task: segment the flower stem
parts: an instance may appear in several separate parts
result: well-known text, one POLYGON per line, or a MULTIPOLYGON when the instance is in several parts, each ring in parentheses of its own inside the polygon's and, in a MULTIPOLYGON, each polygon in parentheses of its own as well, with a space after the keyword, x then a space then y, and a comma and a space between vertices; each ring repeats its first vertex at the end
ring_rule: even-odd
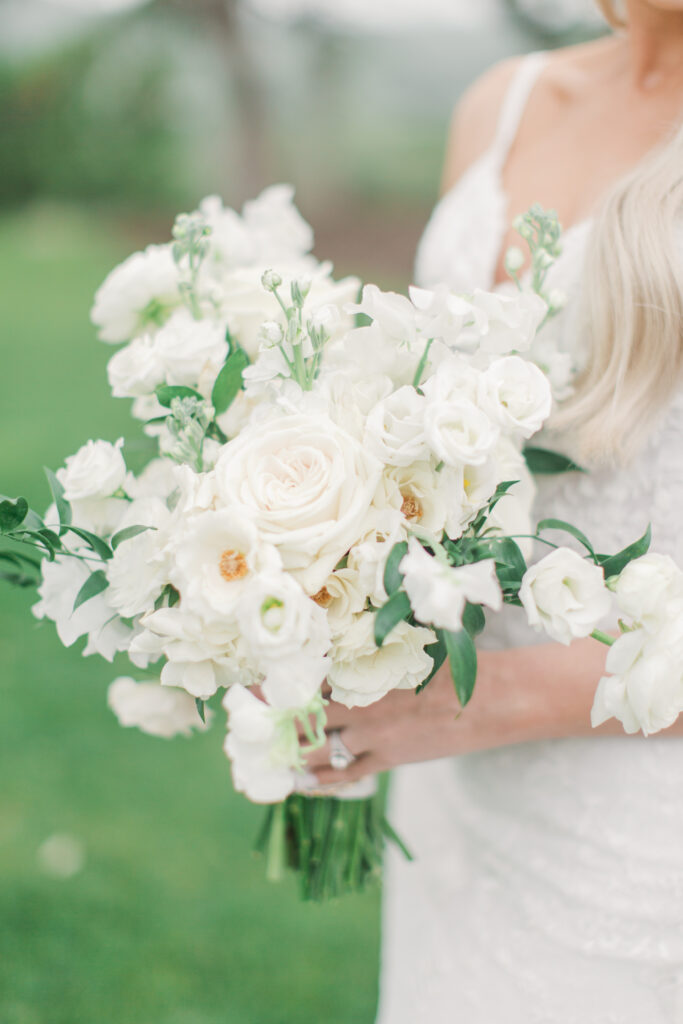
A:
POLYGON ((283 878, 285 863, 285 803, 279 803, 273 806, 273 812, 268 839, 266 867, 266 876, 268 881, 277 882, 283 878))
POLYGON ((427 340, 423 353, 416 369, 412 384, 416 389, 421 381, 422 375, 425 369, 430 349, 435 338, 431 338, 427 340))
POLYGON ((616 642, 616 638, 613 637, 600 630, 596 629, 590 634, 594 639, 608 646, 612 646, 616 642))

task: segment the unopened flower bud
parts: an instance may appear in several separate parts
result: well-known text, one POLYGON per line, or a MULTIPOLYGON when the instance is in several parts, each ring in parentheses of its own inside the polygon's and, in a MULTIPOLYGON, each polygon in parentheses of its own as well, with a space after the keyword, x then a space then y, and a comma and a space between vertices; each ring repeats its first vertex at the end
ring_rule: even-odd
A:
POLYGON ((259 330, 258 337, 259 344, 268 348, 275 347, 281 343, 284 336, 282 327, 277 321, 266 321, 261 326, 259 330))
POLYGON ((274 292, 282 283, 282 277, 276 272, 272 270, 266 270, 263 274, 261 280, 262 286, 268 291, 274 292))
POLYGON ((312 280, 305 278, 293 281, 291 285, 291 293, 292 301, 297 307, 302 307, 310 291, 312 280))
POLYGON ((525 259, 523 251, 518 246, 511 246, 506 252, 504 261, 504 265, 507 272, 512 275, 518 273, 524 265, 525 259))
POLYGON ((551 290, 548 296, 548 303, 553 310, 558 311, 564 308, 567 302, 567 294, 562 289, 556 288, 551 290))

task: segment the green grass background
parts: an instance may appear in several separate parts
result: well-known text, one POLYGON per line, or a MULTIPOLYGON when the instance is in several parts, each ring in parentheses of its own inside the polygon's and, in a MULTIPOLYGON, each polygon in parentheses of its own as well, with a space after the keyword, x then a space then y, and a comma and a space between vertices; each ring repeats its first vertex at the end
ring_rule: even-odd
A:
MULTIPOLYGON (((107 683, 127 670, 125 661, 113 666, 60 645, 52 623, 38 623, 28 611, 36 596, 0 585, 0 1024, 371 1024, 374 1018, 378 943, 378 893, 355 897, 324 908, 299 903, 293 879, 274 887, 263 880, 263 865, 250 850, 263 813, 232 792, 219 721, 206 736, 165 741, 120 728, 105 704, 107 683), (72 834, 85 846, 85 867, 72 878, 58 879, 43 873, 36 855, 41 843, 55 832, 72 834)), ((139 439, 124 403, 109 396, 104 368, 112 349, 97 341, 87 318, 92 295, 107 271, 132 248, 104 222, 59 208, 39 207, 0 221, 0 493, 25 495, 41 511, 49 501, 41 466, 56 468, 89 437, 139 439)))

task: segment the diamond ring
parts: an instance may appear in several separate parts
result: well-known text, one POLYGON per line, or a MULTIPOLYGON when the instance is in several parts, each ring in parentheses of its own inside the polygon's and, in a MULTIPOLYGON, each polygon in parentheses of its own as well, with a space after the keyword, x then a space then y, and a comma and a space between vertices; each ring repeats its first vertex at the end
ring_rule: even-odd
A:
POLYGON ((330 750, 330 766, 335 770, 343 771, 347 768, 356 760, 356 757, 347 747, 343 740, 339 729, 332 729, 328 735, 330 750))

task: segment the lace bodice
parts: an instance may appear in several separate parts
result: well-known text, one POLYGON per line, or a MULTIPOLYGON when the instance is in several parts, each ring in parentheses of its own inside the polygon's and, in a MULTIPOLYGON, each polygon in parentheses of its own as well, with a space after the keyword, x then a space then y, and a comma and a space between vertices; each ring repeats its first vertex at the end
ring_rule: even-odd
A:
MULTIPOLYGON (((683 1024, 683 741, 666 737, 590 738, 524 744, 399 770, 393 795, 393 821, 417 857, 412 865, 391 854, 386 888, 381 1024, 683 1024)), ((679 510, 683 505, 683 393, 680 388, 630 466, 546 478, 539 486, 536 515, 570 520, 591 537, 599 550, 615 550, 641 535, 650 521, 654 549, 683 561, 679 510)), ((416 269, 417 282, 426 286, 446 279, 454 289, 491 288, 509 217, 500 172, 528 95, 547 58, 539 53, 524 60, 506 98, 493 144, 436 207, 419 248, 416 269)), ((584 254, 592 223, 585 220, 564 235, 564 251, 552 271, 551 286, 560 287, 570 296, 566 311, 549 326, 559 347, 582 361, 576 318, 584 254)), ((529 629, 519 609, 506 608, 485 635, 483 645, 500 648, 544 641, 529 629)))

